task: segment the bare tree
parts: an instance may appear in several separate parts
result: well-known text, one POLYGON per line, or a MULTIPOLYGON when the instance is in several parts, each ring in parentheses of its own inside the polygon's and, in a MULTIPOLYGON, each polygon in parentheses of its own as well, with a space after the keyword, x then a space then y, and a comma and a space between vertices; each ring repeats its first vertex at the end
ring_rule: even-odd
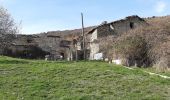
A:
POLYGON ((18 33, 18 29, 16 24, 15 24, 14 20, 11 16, 6 9, 0 6, 0 53, 2 53, 6 47, 7 47, 11 44, 12 38, 13 40, 15 36, 14 34, 18 33))

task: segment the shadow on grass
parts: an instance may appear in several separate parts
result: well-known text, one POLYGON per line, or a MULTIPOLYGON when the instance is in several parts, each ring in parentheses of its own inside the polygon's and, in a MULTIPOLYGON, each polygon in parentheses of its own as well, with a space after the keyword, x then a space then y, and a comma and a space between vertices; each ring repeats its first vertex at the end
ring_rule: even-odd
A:
POLYGON ((0 59, 0 64, 26 64, 30 62, 25 61, 13 60, 3 60, 1 61, 0 59))

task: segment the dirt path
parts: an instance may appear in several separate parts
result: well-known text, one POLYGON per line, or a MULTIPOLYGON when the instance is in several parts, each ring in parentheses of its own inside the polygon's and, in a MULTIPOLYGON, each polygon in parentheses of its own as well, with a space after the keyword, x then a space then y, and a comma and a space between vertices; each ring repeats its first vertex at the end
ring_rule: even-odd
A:
MULTIPOLYGON (((159 76, 160 77, 166 79, 170 79, 170 77, 168 76, 155 73, 147 71, 143 71, 142 69, 142 71, 151 75, 159 76)), ((131 70, 136 70, 136 69, 128 67, 124 67, 131 70)))

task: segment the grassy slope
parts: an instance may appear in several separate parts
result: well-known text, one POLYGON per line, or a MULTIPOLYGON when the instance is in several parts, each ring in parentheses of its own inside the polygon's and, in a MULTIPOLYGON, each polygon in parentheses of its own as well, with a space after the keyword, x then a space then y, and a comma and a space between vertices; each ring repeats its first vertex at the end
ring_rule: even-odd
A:
POLYGON ((161 71, 155 68, 151 67, 147 68, 137 68, 135 69, 140 70, 154 73, 167 76, 170 77, 170 71, 169 70, 167 71, 161 71))
POLYGON ((96 99, 107 100, 111 99, 112 100, 135 100, 144 99, 163 100, 170 99, 170 80, 166 80, 156 76, 150 76, 147 74, 137 70, 137 71, 126 69, 120 66, 111 65, 101 62, 53 62, 36 61, 26 60, 22 60, 5 57, 0 57, 0 100, 16 100, 16 99, 20 100, 24 99, 25 100, 48 100, 46 99, 54 100, 58 99, 63 100, 71 100, 69 99, 75 100, 79 99, 84 100, 96 99))

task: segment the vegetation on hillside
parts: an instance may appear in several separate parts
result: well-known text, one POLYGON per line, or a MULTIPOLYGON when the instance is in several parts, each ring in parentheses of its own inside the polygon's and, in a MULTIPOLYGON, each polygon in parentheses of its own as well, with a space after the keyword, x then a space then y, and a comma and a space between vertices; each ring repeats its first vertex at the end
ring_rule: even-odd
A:
POLYGON ((166 70, 170 68, 170 25, 170 17, 164 17, 162 18, 151 18, 146 20, 149 24, 149 26, 143 27, 138 28, 130 31, 124 34, 117 38, 113 48, 114 48, 113 53, 116 53, 114 54, 119 55, 120 58, 125 59, 125 65, 129 65, 132 66, 136 65, 141 67, 142 66, 146 67, 153 66, 160 70, 166 70))
POLYGON ((14 34, 17 33, 18 33, 18 28, 14 21, 14 20, 5 8, 3 8, 0 4, 0 54, 4 54, 1 52, 5 52, 5 50, 8 46, 12 44, 13 43, 11 43, 14 37, 14 34))
POLYGON ((160 100, 170 100, 170 80, 164 79, 160 77, 156 76, 152 76, 139 70, 130 70, 125 68, 121 66, 111 65, 104 62, 66 62, 62 61, 56 62, 51 62, 27 60, 16 59, 5 57, 0 57, 0 99, 3 100, 17 100, 15 99, 22 100, 62 100, 133 100, 145 99, 160 100))

